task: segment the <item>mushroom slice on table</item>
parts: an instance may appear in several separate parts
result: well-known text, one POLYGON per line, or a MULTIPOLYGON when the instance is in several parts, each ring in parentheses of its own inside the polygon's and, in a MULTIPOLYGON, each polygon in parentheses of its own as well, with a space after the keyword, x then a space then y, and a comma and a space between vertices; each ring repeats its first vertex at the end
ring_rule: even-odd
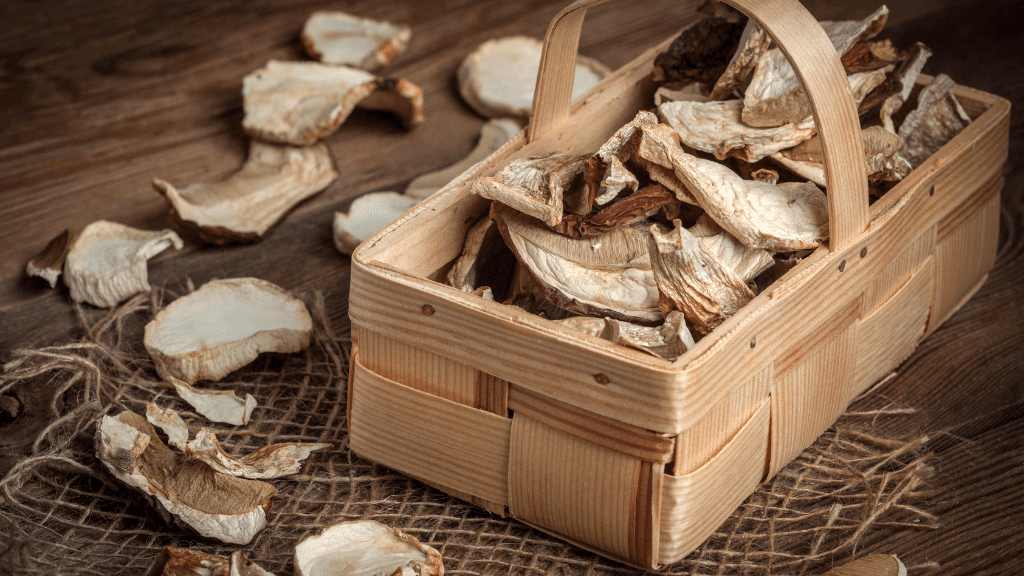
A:
POLYGON ((331 576, 343 574, 349 576, 443 576, 444 572, 441 555, 433 548, 420 542, 416 538, 372 520, 339 523, 329 527, 320 534, 308 537, 296 545, 294 563, 297 576, 331 576))
POLYGON ((47 281, 51 288, 55 288, 62 272, 65 260, 75 238, 75 232, 70 229, 65 229, 62 233, 51 240, 44 249, 30 260, 26 266, 26 274, 32 277, 40 277, 47 281))
POLYGON ((185 453, 187 460, 198 460, 206 463, 216 471, 234 476, 251 479, 271 479, 300 472, 302 461, 308 457, 311 452, 331 448, 333 444, 325 443, 278 443, 259 448, 239 458, 232 457, 225 452, 211 429, 202 427, 192 441, 188 443, 185 453))
POLYGON ((411 181, 404 191, 405 195, 421 200, 425 199, 446 185, 475 164, 485 159, 514 137, 522 130, 522 126, 517 120, 510 118, 491 119, 482 126, 478 142, 471 152, 464 158, 458 162, 444 169, 419 176, 411 181))
POLYGON ((372 192, 356 198, 352 203, 347 213, 335 212, 332 228, 334 246, 340 252, 349 256, 365 240, 392 222, 405 212, 418 204, 418 199, 395 192, 372 192))
MULTIPOLYGON (((459 91, 464 101, 480 114, 487 118, 511 116, 526 119, 531 112, 534 90, 540 65, 543 43, 535 38, 523 36, 513 36, 486 41, 478 47, 463 60, 457 74, 459 91)), ((578 55, 573 81, 572 100, 578 98, 610 73, 610 69, 593 59, 578 55)))
POLYGON ((217 244, 232 242, 254 242, 263 239, 284 217, 286 213, 298 203, 327 187, 337 176, 329 150, 323 143, 305 147, 279 145, 253 140, 250 145, 249 157, 242 168, 221 182, 193 184, 179 190, 161 178, 153 181, 154 188, 164 196, 172 217, 205 241, 217 244))
POLYGON ((411 28, 367 18, 360 18, 344 12, 328 11, 316 11, 307 19, 302 32, 302 41, 307 53, 313 58, 328 64, 343 65, 373 71, 390 63, 405 50, 411 37, 411 28))
POLYGON ((181 548, 166 547, 161 550, 146 576, 275 576, 249 560, 241 551, 234 551, 229 558, 204 553, 199 551, 181 548))
POLYGON ((480 177, 473 182, 471 191, 485 198, 497 201, 552 226, 560 222, 564 214, 563 201, 565 196, 586 193, 582 180, 583 170, 589 154, 570 155, 548 154, 543 156, 517 159, 512 161, 492 177, 480 177))
POLYGON ((951 91, 954 85, 953 79, 944 74, 939 74, 929 85, 924 87, 918 95, 917 108, 909 113, 899 127, 899 135, 902 141, 899 154, 908 160, 912 166, 917 167, 964 129, 972 121, 951 91))
POLYGON ((277 491, 272 485, 258 481, 242 479, 214 471, 206 463, 185 461, 160 441, 154 428, 140 415, 126 411, 115 417, 105 415, 97 426, 96 441, 97 456, 111 474, 120 481, 142 493, 166 521, 191 528, 203 536, 235 544, 248 544, 267 523, 266 517, 277 491))
POLYGON ((871 554, 833 568, 820 576, 907 576, 907 570, 905 566, 895 555, 883 554, 871 554))
POLYGON ((310 145, 334 132, 356 107, 391 111, 400 116, 408 128, 423 121, 423 99, 421 89, 407 80, 382 78, 360 69, 309 62, 285 62, 272 60, 264 67, 246 76, 243 83, 244 130, 253 137, 273 142, 296 145, 310 145))
POLYGON ((240 398, 231 390, 205 390, 197 389, 178 379, 169 376, 168 381, 174 386, 179 396, 194 408, 196 412, 213 422, 225 423, 238 426, 247 424, 253 409, 257 406, 257 402, 251 394, 247 394, 244 399, 240 398))
POLYGON ((172 230, 150 231, 140 230, 116 223, 102 220, 88 224, 73 242, 64 262, 64 282, 69 287, 71 298, 77 302, 86 302, 98 307, 112 307, 134 295, 149 290, 147 261, 171 246, 179 250, 183 245, 181 238, 172 230))
POLYGON ((147 421, 156 427, 161 429, 168 437, 168 444, 184 452, 188 441, 189 432, 187 426, 180 416, 175 410, 169 408, 161 409, 154 401, 147 404, 146 417, 147 421))
POLYGON ((309 345, 312 329, 312 321, 304 303, 274 284, 257 278, 235 278, 208 282, 196 291, 176 300, 155 316, 145 327, 144 344, 162 378, 176 378, 190 384, 200 380, 219 380, 229 373, 251 362, 262 352, 292 353, 302 351, 309 345))

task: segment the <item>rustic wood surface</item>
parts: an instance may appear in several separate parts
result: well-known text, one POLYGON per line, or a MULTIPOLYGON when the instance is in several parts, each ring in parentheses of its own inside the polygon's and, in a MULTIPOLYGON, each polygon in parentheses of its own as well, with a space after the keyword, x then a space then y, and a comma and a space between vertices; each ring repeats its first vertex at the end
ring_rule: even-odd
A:
MULTIPOLYGON (((454 76, 461 58, 486 38, 520 33, 539 37, 567 0, 390 3, 263 0, 153 2, 40 0, 3 3, 0 8, 0 250, 0 361, 7 361, 13 348, 62 342, 80 333, 66 289, 50 290, 42 280, 24 277, 24 264, 61 230, 104 218, 148 229, 171 226, 162 200, 149 183, 156 176, 178 185, 219 178, 236 170, 245 157, 249 141, 241 129, 241 78, 271 59, 303 59, 298 31, 310 12, 328 7, 412 24, 410 49, 383 72, 415 82, 424 89, 426 122, 408 133, 387 114, 357 111, 327 141, 342 176, 325 191, 299 206, 269 239, 252 246, 204 247, 192 240, 181 252, 163 254, 150 262, 150 283, 177 289, 190 279, 198 285, 212 278, 255 275, 291 289, 324 291, 333 321, 346 324, 349 260, 335 251, 330 238, 331 215, 359 194, 375 190, 401 190, 411 178, 457 161, 471 149, 483 120, 457 97, 454 76)), ((1011 117, 1010 158, 1004 170, 999 256, 994 270, 975 297, 927 339, 868 403, 883 401, 920 410, 915 414, 887 421, 892 433, 928 433, 937 458, 932 509, 941 518, 938 530, 905 530, 880 527, 865 539, 865 550, 896 553, 910 565, 939 561, 944 574, 1012 572, 1024 546, 1018 520, 1024 512, 1024 230, 1024 137, 1018 111, 1011 117)), ((886 36, 902 47, 920 39, 935 51, 924 72, 950 74, 957 82, 1008 98, 1016 107, 1024 104, 1024 67, 1020 63, 1024 6, 1015 0, 893 0, 886 36)), ((616 68, 675 31, 692 7, 683 1, 612 2, 588 12, 579 51, 616 68)), ((0 421, 0 471, 19 458, 19 439, 46 422, 33 421, 31 404, 16 422, 0 421)), ((877 7, 874 2, 810 0, 804 4, 820 19, 861 17, 877 7)))

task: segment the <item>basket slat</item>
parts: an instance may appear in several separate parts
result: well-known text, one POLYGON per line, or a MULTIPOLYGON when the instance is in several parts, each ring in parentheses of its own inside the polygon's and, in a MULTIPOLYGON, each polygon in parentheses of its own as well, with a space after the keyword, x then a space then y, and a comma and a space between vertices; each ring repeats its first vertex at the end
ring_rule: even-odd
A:
MULTIPOLYGON (((903 288, 910 278, 933 253, 935 248, 935 226, 929 228, 915 240, 909 244, 905 250, 897 256, 894 262, 887 267, 865 292, 864 317, 872 314, 881 306, 890 300, 896 292, 903 288)), ((930 306, 931 300, 930 294, 926 300, 930 306)))

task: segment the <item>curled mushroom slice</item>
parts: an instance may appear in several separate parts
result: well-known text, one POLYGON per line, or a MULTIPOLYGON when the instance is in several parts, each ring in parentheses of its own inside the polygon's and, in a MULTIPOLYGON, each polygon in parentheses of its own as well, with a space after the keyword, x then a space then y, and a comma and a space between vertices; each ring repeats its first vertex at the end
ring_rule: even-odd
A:
POLYGON ((717 260, 735 272, 744 282, 748 283, 775 264, 773 256, 769 251, 761 249, 750 249, 745 246, 705 214, 688 231, 695 237, 699 239, 717 260))
POLYGON ((469 229, 461 254, 447 274, 448 285, 464 291, 477 293, 489 300, 494 300, 496 290, 500 301, 506 297, 515 269, 515 257, 505 244, 499 231, 489 216, 487 215, 469 229))
POLYGON ((861 42, 854 45, 841 59, 844 70, 847 74, 875 70, 898 62, 904 55, 897 50, 890 39, 876 42, 861 42))
POLYGON ((159 313, 145 326, 144 345, 152 358, 161 377, 179 379, 191 384, 199 380, 219 380, 229 373, 251 362, 262 352, 294 353, 305 349, 309 344, 312 328, 312 321, 304 303, 272 283, 254 277, 210 281, 194 292, 176 300, 159 313))
POLYGON ((181 548, 165 547, 157 556, 146 576, 275 576, 249 560, 241 551, 234 551, 229 558, 208 554, 199 551, 181 548))
POLYGON ((908 160, 912 166, 917 167, 967 126, 971 120, 951 91, 954 83, 950 77, 941 73, 919 93, 917 108, 908 114, 899 128, 899 133, 902 143, 899 151, 900 155, 908 160))
POLYGON ((659 304, 664 313, 674 310, 680 310, 698 333, 707 334, 752 299, 754 295, 743 280, 727 266, 718 261, 705 245, 675 221, 675 228, 667 233, 661 233, 655 226, 651 228, 650 247, 651 260, 660 297, 659 304))
POLYGON ((486 158, 514 137, 522 130, 522 126, 517 120, 509 118, 490 119, 481 129, 479 139, 473 150, 462 160, 444 169, 419 176, 411 181, 404 191, 405 195, 421 200, 425 199, 446 185, 475 164, 486 158))
POLYGON ((589 154, 572 155, 549 154, 544 156, 517 159, 513 160, 492 177, 480 177, 473 182, 471 190, 482 197, 495 200, 553 226, 559 223, 563 216, 563 197, 579 184, 589 154))
POLYGON ((116 223, 101 220, 88 225, 74 241, 66 257, 64 265, 64 282, 69 288, 72 299, 77 302, 86 302, 98 307, 112 307, 138 293, 149 291, 147 264, 148 260, 171 246, 179 250, 183 245, 181 238, 171 230, 153 231, 140 230, 116 223))
POLYGON ((165 180, 155 179, 152 185, 164 196, 173 218, 207 242, 219 244, 230 242, 253 242, 261 240, 284 216, 292 207, 328 186, 338 175, 327 147, 322 143, 306 147, 283 146, 252 140, 247 162, 240 170, 221 182, 193 184, 179 190, 165 180))
POLYGON ((585 199, 579 206, 566 206, 566 210, 575 214, 585 215, 590 212, 594 204, 604 205, 611 201, 617 194, 628 186, 635 192, 639 183, 636 178, 623 164, 634 156, 639 146, 641 130, 644 126, 651 126, 658 123, 657 115, 648 111, 640 111, 631 121, 617 130, 586 162, 584 169, 584 176, 588 189, 585 199))
POLYGON ((552 228, 562 234, 574 238, 583 239, 597 237, 617 227, 628 226, 646 219, 672 203, 678 202, 672 192, 660 185, 651 185, 643 188, 621 199, 590 216, 580 216, 573 214, 564 215, 562 221, 552 228))
POLYGON ((334 66, 312 62, 284 62, 271 60, 265 67, 245 77, 243 85, 243 104, 245 112, 243 127, 247 133, 256 138, 286 144, 309 145, 335 131, 357 106, 370 109, 391 111, 399 115, 408 128, 423 121, 422 91, 408 80, 380 78, 363 70, 341 66, 334 66))
POLYGON ((251 394, 246 394, 245 399, 240 398, 231 390, 203 390, 197 389, 178 379, 171 377, 167 380, 174 386, 179 396, 194 408, 196 412, 213 422, 231 424, 237 426, 247 424, 253 410, 257 406, 257 402, 251 394))
POLYGON ((570 238, 553 231, 536 220, 495 202, 492 206, 492 216, 506 241, 529 276, 536 294, 563 310, 579 315, 596 315, 649 324, 660 321, 664 315, 658 307, 658 293, 647 252, 648 246, 646 224, 618 227, 596 238, 586 239, 570 238))
POLYGON ((648 353, 667 360, 672 361, 694 346, 694 340, 686 325, 684 316, 681 312, 674 310, 668 313, 663 323, 658 326, 644 326, 610 318, 603 318, 578 316, 554 321, 561 325, 580 332, 648 353))
POLYGON ((297 576, 331 576, 343 574, 349 576, 443 576, 444 572, 441 555, 433 548, 419 542, 416 538, 372 520, 339 523, 328 528, 319 535, 308 537, 296 545, 294 563, 297 576))
POLYGON ((104 416, 96 429, 96 454, 109 472, 120 481, 142 493, 168 523, 173 522, 191 528, 203 536, 235 544, 248 544, 266 524, 266 515, 278 490, 268 483, 237 478, 214 471, 206 463, 186 461, 175 454, 160 441, 154 428, 138 414, 126 411, 116 417, 104 416))
MULTIPOLYGON (((543 45, 538 39, 524 36, 514 36, 486 41, 465 58, 459 68, 457 76, 460 93, 465 102, 480 114, 488 118, 509 116, 527 118, 530 114, 543 45)), ((597 60, 578 55, 574 75, 572 94, 573 101, 594 86, 611 71, 597 60)))
POLYGON ((742 31, 739 41, 739 47, 735 52, 724 71, 718 78, 710 94, 709 100, 724 100, 730 97, 734 91, 740 89, 752 73, 761 57, 770 45, 771 39, 765 30, 760 27, 753 19, 749 19, 742 31))
POLYGON ((417 199, 394 192, 373 192, 356 198, 352 203, 347 213, 335 212, 332 228, 334 244, 337 250, 347 255, 351 255, 359 244, 389 224, 418 203, 417 199))
POLYGON ((709 83, 720 77, 740 41, 743 28, 741 24, 724 17, 713 17, 704 19, 685 29, 673 41, 666 50, 655 57, 652 78, 655 82, 668 81, 672 82, 691 81, 709 83))
MULTIPOLYGON (((772 155, 773 159, 792 172, 822 187, 826 186, 824 158, 820 139, 817 135, 797 146, 772 155)), ((872 126, 861 130, 861 134, 866 162, 866 170, 869 175, 888 169, 898 170, 898 164, 890 161, 900 147, 900 137, 880 126, 872 126)), ((900 178, 907 174, 903 173, 900 178)))
POLYGON ((30 260, 26 266, 26 274, 32 277, 40 277, 47 281, 51 288, 55 288, 62 271, 66 257, 74 241, 75 233, 70 229, 66 229, 60 234, 51 240, 44 249, 30 260))
POLYGON ((180 416, 175 410, 168 408, 163 409, 159 408, 155 402, 151 402, 147 405, 146 416, 147 421, 159 428, 168 436, 168 444, 184 452, 188 441, 189 432, 187 426, 180 416))
POLYGON ((328 64, 338 64, 373 71, 390 63, 406 49, 411 36, 411 28, 367 18, 361 18, 342 12, 317 11, 313 13, 305 23, 302 33, 302 42, 308 54, 315 59, 328 64))
POLYGON ((214 433, 208 428, 202 427, 192 441, 188 443, 185 453, 187 460, 198 460, 206 463, 216 471, 243 478, 254 479, 271 479, 300 472, 302 462, 308 457, 311 452, 330 448, 332 444, 322 443, 279 443, 262 447, 240 458, 231 457, 223 450, 214 433))

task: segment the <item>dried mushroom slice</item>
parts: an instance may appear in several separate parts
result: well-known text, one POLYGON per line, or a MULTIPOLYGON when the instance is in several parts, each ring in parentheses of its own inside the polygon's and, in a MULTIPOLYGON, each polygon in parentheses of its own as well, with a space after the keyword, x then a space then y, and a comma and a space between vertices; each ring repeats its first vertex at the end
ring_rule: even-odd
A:
POLYGON ((641 189, 589 216, 580 216, 573 214, 564 215, 561 221, 554 228, 557 232, 570 237, 580 239, 595 238, 617 227, 628 226, 645 220, 671 204, 678 202, 671 191, 660 185, 651 185, 641 189))
POLYGON ((275 576, 249 560, 241 551, 234 551, 229 558, 208 554, 194 550, 170 547, 164 547, 157 556, 146 576, 275 576))
POLYGON ((350 256, 362 242, 395 220, 402 214, 419 203, 417 199, 394 192, 374 192, 355 198, 347 213, 335 212, 332 228, 334 245, 339 252, 350 256))
POLYGON ((553 226, 559 223, 563 216, 563 197, 578 186, 589 154, 573 155, 549 154, 543 156, 517 159, 512 161, 492 177, 480 177, 473 182, 471 191, 485 198, 495 200, 553 226))
POLYGON ((307 53, 313 58, 328 64, 344 65, 371 71, 376 70, 390 63, 407 48, 411 35, 411 28, 367 18, 361 18, 342 12, 318 11, 313 13, 305 23, 302 33, 302 41, 307 53))
POLYGON ((281 288, 269 282, 253 277, 210 281, 194 292, 176 300, 159 313, 145 326, 144 343, 162 379, 176 378, 190 384, 200 380, 219 380, 229 373, 251 362, 262 352, 294 353, 304 350, 309 344, 312 328, 312 320, 304 304, 281 288))
POLYGON ((689 83, 691 84, 681 85, 677 83, 660 85, 656 90, 654 96, 654 102, 656 108, 664 102, 683 100, 701 102, 705 102, 710 100, 708 89, 704 83, 689 83))
MULTIPOLYGON (((464 101, 482 116, 490 118, 512 116, 526 119, 530 114, 543 45, 538 39, 524 36, 514 36, 486 41, 466 57, 460 65, 457 75, 459 91, 464 101)), ((583 56, 578 56, 573 80, 572 99, 578 98, 610 73, 610 69, 597 61, 583 56)))
POLYGON ((399 115, 408 128, 423 121, 422 91, 408 80, 379 78, 368 72, 359 69, 308 62, 284 62, 272 60, 264 67, 245 77, 243 85, 244 130, 253 137, 273 142, 296 145, 311 145, 335 131, 357 106, 370 109, 391 111, 399 115))
POLYGON ((567 206, 566 211, 581 215, 587 215, 595 205, 605 205, 628 186, 635 192, 639 184, 635 176, 623 165, 634 156, 638 147, 643 127, 658 124, 658 118, 653 112, 641 111, 631 121, 617 130, 586 162, 583 175, 589 191, 580 206, 573 207, 567 206))
POLYGON ((683 151, 676 140, 674 132, 664 124, 644 129, 640 155, 647 157, 664 157, 670 159, 676 175, 694 195, 698 202, 717 223, 748 247, 784 252, 819 246, 828 235, 828 212, 826 196, 812 183, 788 183, 776 185, 750 180, 744 180, 722 164, 697 158, 683 151))
POLYGON ((651 80, 658 82, 696 82, 711 83, 721 76, 741 39, 744 25, 724 17, 713 17, 704 19, 683 30, 665 51, 655 57, 651 80))
POLYGON ((913 167, 917 167, 964 129, 972 121, 951 91, 954 85, 953 79, 944 74, 938 74, 931 83, 923 88, 919 94, 917 108, 908 114, 899 128, 899 135, 902 141, 899 154, 910 162, 913 167))
POLYGON ((715 259, 735 272, 735 274, 747 284, 776 263, 770 251, 760 249, 751 249, 746 247, 733 236, 722 229, 719 233, 701 237, 695 234, 715 258, 715 259))
POLYGON ((235 544, 248 544, 267 523, 266 516, 277 490, 268 483, 242 479, 216 472, 204 463, 186 461, 175 454, 160 441, 154 428, 138 414, 126 411, 116 417, 104 416, 96 429, 96 453, 109 472, 120 481, 142 493, 166 521, 191 528, 203 536, 235 544))
POLYGON ((217 244, 232 242, 254 242, 263 239, 284 217, 287 212, 301 201, 324 189, 338 176, 327 146, 321 143, 306 147, 297 147, 271 144, 252 140, 248 158, 241 169, 221 182, 193 184, 179 190, 165 180, 155 179, 152 186, 164 196, 172 217, 205 241, 217 244))
POLYGON ((749 19, 744 27, 739 40, 739 47, 735 52, 724 71, 718 78, 710 93, 709 100, 723 100, 727 99, 737 90, 741 89, 754 70, 758 62, 771 43, 771 37, 754 20, 749 19))
POLYGON ((188 441, 189 432, 187 426, 180 416, 175 410, 168 408, 160 409, 154 401, 147 404, 146 419, 154 426, 161 429, 168 437, 168 444, 184 452, 188 441))
POLYGON ((62 233, 51 240, 44 249, 30 260, 26 266, 26 274, 31 277, 40 277, 47 281, 51 288, 55 288, 61 274, 66 257, 74 241, 76 234, 72 229, 65 229, 62 233))
POLYGON ((698 333, 707 334, 751 300, 754 295, 743 280, 727 266, 718 261, 707 247, 676 221, 674 230, 664 234, 655 227, 651 228, 650 247, 651 260, 659 294, 659 304, 665 313, 675 310, 680 310, 698 333))
POLYGON ((876 70, 898 62, 904 55, 897 50, 890 39, 876 42, 861 42, 854 45, 841 59, 844 70, 847 74, 876 70))
POLYGON ((302 462, 308 457, 311 452, 331 448, 332 444, 322 443, 279 443, 262 447, 240 458, 229 456, 223 449, 212 430, 203 426, 192 441, 188 443, 185 453, 187 459, 203 461, 216 471, 238 477, 252 479, 272 479, 300 472, 302 462))
POLYGON ((495 202, 492 206, 492 215, 507 244, 516 255, 537 295, 561 309, 576 315, 596 315, 643 323, 659 322, 665 316, 658 307, 658 292, 651 269, 645 225, 618 227, 599 237, 590 239, 573 239, 553 231, 538 221, 495 202))
POLYGON ((684 316, 681 312, 673 310, 666 317, 664 322, 658 326, 645 326, 608 318, 586 317, 580 316, 557 320, 558 324, 588 335, 604 339, 614 343, 645 352, 667 360, 673 361, 696 344, 686 324, 684 316))
MULTIPOLYGON (((901 162, 892 160, 900 146, 900 137, 880 126, 872 126, 863 129, 861 134, 866 162, 867 175, 891 169, 893 174, 900 173, 900 179, 910 171, 903 171, 901 162)), ((807 179, 822 187, 826 186, 824 159, 820 138, 816 135, 796 147, 773 154, 771 158, 795 174, 807 179)))
POLYGON ((515 257, 508 248, 493 221, 486 215, 469 229, 461 254, 447 274, 448 285, 464 291, 473 292, 489 300, 495 300, 495 290, 500 301, 507 296, 516 265, 515 257))
POLYGON ((441 555, 433 548, 419 542, 416 538, 372 520, 339 523, 326 529, 319 535, 308 537, 296 545, 294 563, 297 576, 333 576, 342 574, 349 576, 443 576, 444 572, 441 555))
POLYGON ((168 381, 174 386, 179 396, 195 409, 198 413, 213 422, 230 424, 240 426, 248 423, 252 412, 257 405, 257 400, 249 393, 244 399, 240 398, 231 390, 203 390, 197 389, 184 382, 169 376, 168 381))
POLYGON ((485 159, 514 137, 523 129, 519 121, 509 118, 499 118, 490 120, 484 124, 481 130, 478 142, 472 151, 462 160, 444 169, 419 176, 411 181, 404 191, 405 195, 421 200, 425 199, 443 187, 477 163, 485 159))
POLYGON ((140 230, 116 223, 101 220, 88 225, 74 241, 66 257, 64 265, 64 282, 69 287, 71 298, 77 302, 86 302, 98 307, 112 307, 134 295, 149 290, 147 261, 171 246, 179 250, 183 245, 181 238, 171 230, 151 231, 140 230))

